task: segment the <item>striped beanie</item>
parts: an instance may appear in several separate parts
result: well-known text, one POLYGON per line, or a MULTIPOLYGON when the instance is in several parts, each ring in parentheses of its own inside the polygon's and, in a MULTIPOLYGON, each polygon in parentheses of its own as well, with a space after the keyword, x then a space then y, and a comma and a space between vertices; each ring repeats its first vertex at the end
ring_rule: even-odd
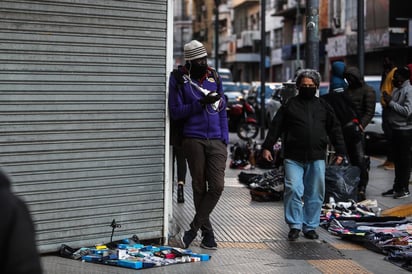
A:
POLYGON ((192 41, 184 45, 184 59, 188 61, 197 59, 202 58, 207 56, 207 53, 205 48, 203 45, 203 44, 196 40, 192 40, 192 41))

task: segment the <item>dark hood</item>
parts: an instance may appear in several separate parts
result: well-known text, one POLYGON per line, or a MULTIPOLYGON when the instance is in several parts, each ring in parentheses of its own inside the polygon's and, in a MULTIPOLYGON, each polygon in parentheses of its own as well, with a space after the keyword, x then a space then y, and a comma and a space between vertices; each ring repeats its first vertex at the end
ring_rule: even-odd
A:
POLYGON ((344 74, 345 78, 349 77, 348 76, 348 75, 353 77, 357 79, 358 81, 363 82, 362 79, 360 71, 357 67, 351 66, 346 68, 344 74))

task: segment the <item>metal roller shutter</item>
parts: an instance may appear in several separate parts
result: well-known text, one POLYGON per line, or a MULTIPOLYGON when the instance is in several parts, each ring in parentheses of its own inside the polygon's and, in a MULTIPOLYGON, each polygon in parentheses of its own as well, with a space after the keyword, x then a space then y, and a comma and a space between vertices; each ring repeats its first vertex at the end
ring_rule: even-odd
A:
POLYGON ((75 246, 110 241, 111 225, 113 219, 122 226, 115 231, 114 239, 136 235, 143 239, 161 238, 163 234, 164 216, 166 72, 167 1, 58 0, 52 1, 13 1, 1 0, 0 8, 0 165, 13 181, 13 190, 28 203, 35 223, 41 252, 55 251, 62 243, 75 246))

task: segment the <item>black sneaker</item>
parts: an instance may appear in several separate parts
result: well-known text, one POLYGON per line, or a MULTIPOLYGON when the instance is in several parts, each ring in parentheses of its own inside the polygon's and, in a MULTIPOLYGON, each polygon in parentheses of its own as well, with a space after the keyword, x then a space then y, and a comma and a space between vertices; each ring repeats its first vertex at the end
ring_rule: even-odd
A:
POLYGON ((289 231, 288 236, 288 240, 290 241, 294 241, 299 238, 299 236, 300 230, 298 229, 293 228, 289 231))
POLYGON ((395 195, 394 194, 394 190, 392 189, 391 189, 387 191, 382 193, 381 195, 386 197, 391 196, 395 195))
POLYGON ((394 199, 399 199, 406 198, 410 196, 410 192, 408 191, 401 191, 399 192, 395 192, 393 196, 394 199))
POLYGON ((304 232, 304 234, 305 238, 315 240, 313 239, 318 239, 319 237, 319 236, 316 232, 315 230, 310 230, 306 232, 304 232))
POLYGON ((196 238, 197 234, 197 233, 191 230, 189 230, 184 232, 181 239, 182 245, 184 249, 187 249, 194 239, 196 238))
POLYGON ((217 248, 217 243, 216 243, 213 231, 209 232, 207 232, 203 233, 203 238, 200 245, 201 248, 212 250, 216 250, 217 248))
POLYGON ((184 185, 182 184, 178 184, 177 195, 177 202, 180 203, 184 203, 184 185))

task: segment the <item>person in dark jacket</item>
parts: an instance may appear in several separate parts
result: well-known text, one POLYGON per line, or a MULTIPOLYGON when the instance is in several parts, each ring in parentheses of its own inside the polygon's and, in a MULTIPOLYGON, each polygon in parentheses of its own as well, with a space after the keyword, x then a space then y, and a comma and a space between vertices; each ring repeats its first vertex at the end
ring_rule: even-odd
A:
POLYGON ((169 107, 171 118, 177 120, 183 120, 182 144, 187 160, 192 180, 193 197, 196 213, 190 225, 190 229, 184 232, 182 239, 182 244, 186 249, 196 237, 200 228, 203 237, 200 247, 210 249, 216 249, 217 247, 211 222, 210 215, 218 202, 224 188, 224 180, 227 156, 228 132, 228 123, 226 111, 226 102, 223 95, 222 81, 215 71, 207 65, 207 53, 205 48, 199 41, 193 40, 184 46, 185 65, 178 68, 179 76, 170 78, 169 85, 169 107))
POLYGON ((299 92, 297 96, 290 98, 278 111, 272 121, 267 135, 262 146, 262 156, 268 161, 272 161, 272 154, 273 146, 281 136, 284 161, 285 177, 284 210, 285 220, 290 229, 288 239, 292 241, 296 240, 302 230, 305 237, 311 239, 317 239, 318 235, 315 231, 319 224, 319 218, 325 194, 325 163, 327 146, 330 139, 335 149, 335 163, 340 165, 346 152, 340 125, 333 110, 327 102, 315 96, 320 83, 320 75, 316 70, 304 69, 299 71, 296 81, 296 85, 299 92))
POLYGON ((345 67, 344 62, 336 62, 333 64, 335 68, 332 72, 333 78, 336 79, 342 77, 342 81, 336 83, 330 90, 330 92, 322 97, 325 100, 331 105, 341 125, 348 156, 350 164, 358 167, 361 171, 364 181, 362 185, 358 190, 358 201, 366 200, 365 189, 366 189, 365 178, 367 183, 367 178, 369 165, 364 151, 363 134, 361 129, 360 122, 355 106, 347 91, 348 86, 343 78, 345 67))
POLYGON ((411 169, 412 125, 412 87, 410 81, 410 72, 408 67, 400 67, 395 70, 393 79, 394 89, 391 95, 383 92, 383 98, 387 106, 387 115, 388 123, 392 130, 392 137, 391 142, 395 167, 395 175, 393 187, 381 195, 386 196, 392 196, 396 199, 410 197, 409 184, 411 169))
POLYGON ((11 191, 10 186, 11 184, 9 179, 0 169, 0 207, 2 211, 0 225, 0 263, 1 273, 8 274, 42 274, 40 256, 37 250, 35 238, 35 229, 28 209, 25 203, 11 191))
POLYGON ((349 66, 345 68, 344 76, 348 83, 348 87, 345 92, 352 103, 357 116, 358 123, 357 124, 361 132, 361 143, 358 147, 353 145, 348 150, 348 154, 353 165, 360 167, 361 171, 360 176, 360 181, 358 185, 358 199, 362 200, 366 199, 366 189, 369 179, 369 170, 370 162, 369 157, 365 156, 364 130, 370 122, 375 114, 376 100, 376 94, 372 87, 366 84, 358 68, 349 66))

